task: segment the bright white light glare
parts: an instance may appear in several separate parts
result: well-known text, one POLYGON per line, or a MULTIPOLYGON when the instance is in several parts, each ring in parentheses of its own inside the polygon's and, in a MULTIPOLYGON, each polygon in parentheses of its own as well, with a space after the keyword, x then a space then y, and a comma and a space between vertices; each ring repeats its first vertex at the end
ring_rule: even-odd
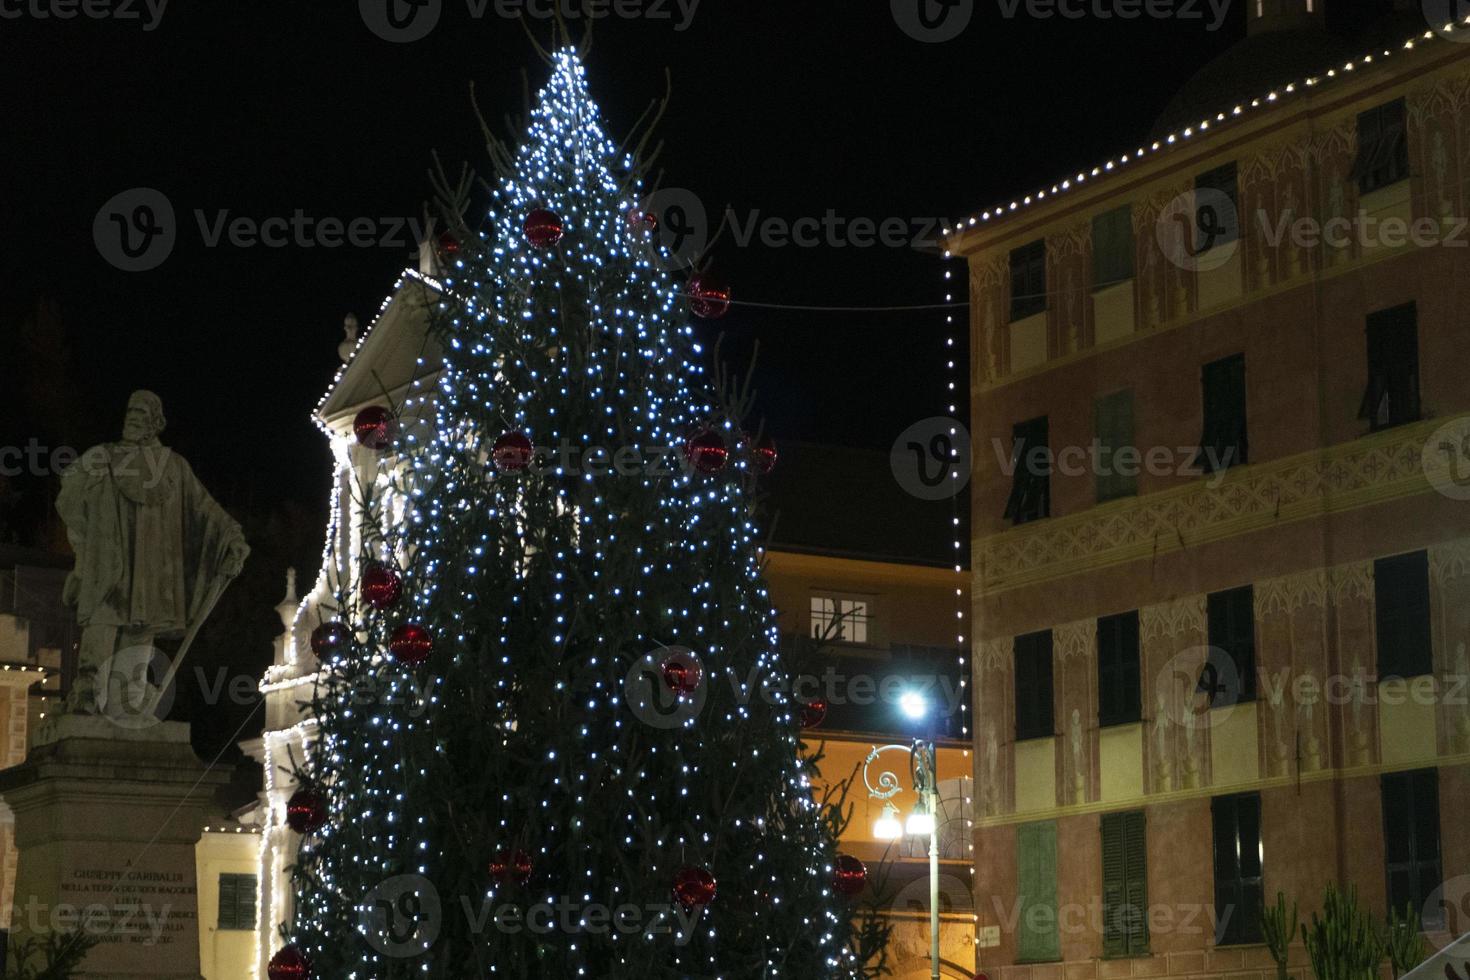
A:
POLYGON ((910 691, 903 694, 900 699, 899 706, 905 716, 912 720, 920 720, 927 714, 928 706, 926 699, 916 691, 910 691))
POLYGON ((898 819, 898 810, 890 803, 885 805, 882 815, 874 824, 874 837, 878 840, 896 840, 903 836, 903 826, 898 819))
POLYGON ((935 827, 935 821, 933 815, 921 808, 917 808, 907 817, 906 832, 912 836, 927 836, 933 834, 935 827))

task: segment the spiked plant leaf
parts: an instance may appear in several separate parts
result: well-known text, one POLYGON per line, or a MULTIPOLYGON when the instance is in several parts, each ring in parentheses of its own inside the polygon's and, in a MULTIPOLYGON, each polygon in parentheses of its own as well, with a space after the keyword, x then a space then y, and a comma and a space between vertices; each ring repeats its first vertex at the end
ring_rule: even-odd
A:
POLYGON ((1289 949, 1300 927, 1297 903, 1293 901, 1288 915, 1284 892, 1279 891, 1274 907, 1267 908, 1263 903, 1260 912, 1262 934, 1276 964, 1278 980, 1285 980, 1289 976, 1288 969, 1289 949))
POLYGON ((1359 908, 1356 887, 1343 891, 1334 882, 1325 889, 1321 914, 1313 913, 1310 927, 1303 934, 1315 976, 1320 980, 1376 980, 1385 952, 1384 939, 1369 913, 1359 908))
POLYGON ((1407 905, 1401 910, 1390 910, 1386 939, 1387 952, 1395 978, 1401 977, 1423 963, 1428 955, 1428 947, 1421 933, 1419 915, 1411 905, 1407 905))

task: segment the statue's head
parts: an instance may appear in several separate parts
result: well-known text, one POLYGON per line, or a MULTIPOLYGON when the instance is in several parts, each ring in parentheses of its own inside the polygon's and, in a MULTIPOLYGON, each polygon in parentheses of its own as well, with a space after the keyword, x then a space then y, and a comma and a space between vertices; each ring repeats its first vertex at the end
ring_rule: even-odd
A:
POLYGON ((125 442, 141 444, 151 442, 164 430, 166 422, 160 397, 150 391, 138 390, 130 396, 123 426, 122 437, 125 442))

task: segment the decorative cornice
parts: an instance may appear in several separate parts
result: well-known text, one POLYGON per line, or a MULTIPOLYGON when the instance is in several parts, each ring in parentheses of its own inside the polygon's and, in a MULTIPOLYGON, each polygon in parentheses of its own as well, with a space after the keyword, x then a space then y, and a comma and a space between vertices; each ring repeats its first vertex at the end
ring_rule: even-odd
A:
POLYGON ((1351 442, 1274 461, 1232 468, 1215 487, 1203 478, 1185 486, 1094 507, 1079 513, 1035 522, 973 540, 977 587, 990 595, 1285 524, 1430 491, 1422 450, 1426 437, 1446 423, 1438 418, 1366 436, 1351 442))

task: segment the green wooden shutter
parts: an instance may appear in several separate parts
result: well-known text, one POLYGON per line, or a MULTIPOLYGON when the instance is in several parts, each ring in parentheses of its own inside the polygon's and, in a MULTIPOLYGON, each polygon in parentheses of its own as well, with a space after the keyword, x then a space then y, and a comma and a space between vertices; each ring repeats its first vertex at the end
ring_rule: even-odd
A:
POLYGON ((1127 955, 1127 938, 1122 916, 1122 905, 1126 899, 1126 865, 1124 839, 1123 814, 1105 814, 1101 820, 1102 846, 1103 938, 1103 956, 1108 957, 1120 957, 1127 955))
POLYGON ((1098 469, 1096 476, 1096 498, 1099 503, 1137 494, 1137 460, 1127 460, 1122 473, 1116 457, 1117 450, 1134 445, 1133 421, 1134 417, 1132 389, 1126 389, 1097 399, 1094 404, 1095 436, 1099 444, 1098 469))
POLYGON ((1123 814, 1123 845, 1127 870, 1124 900, 1130 909, 1125 923, 1127 952, 1133 956, 1147 955, 1149 947, 1148 921, 1146 817, 1142 811, 1123 814))
POLYGON ((221 874, 218 878, 218 890, 219 894, 217 927, 221 929, 236 929, 235 921, 237 894, 237 883, 236 876, 228 874, 221 874))
POLYGON ((1134 278, 1134 241, 1131 216, 1131 205, 1124 205, 1113 210, 1095 216, 1092 223, 1092 234, 1094 289, 1134 278))
POLYGON ((1147 903, 1146 821, 1143 812, 1105 814, 1101 820, 1103 876, 1103 956, 1108 957, 1142 956, 1148 954, 1147 903))
POLYGON ((1031 962, 1059 960, 1061 956, 1057 912, 1056 823, 1050 821, 1021 825, 1017 831, 1019 904, 1020 910, 1018 960, 1031 962))

